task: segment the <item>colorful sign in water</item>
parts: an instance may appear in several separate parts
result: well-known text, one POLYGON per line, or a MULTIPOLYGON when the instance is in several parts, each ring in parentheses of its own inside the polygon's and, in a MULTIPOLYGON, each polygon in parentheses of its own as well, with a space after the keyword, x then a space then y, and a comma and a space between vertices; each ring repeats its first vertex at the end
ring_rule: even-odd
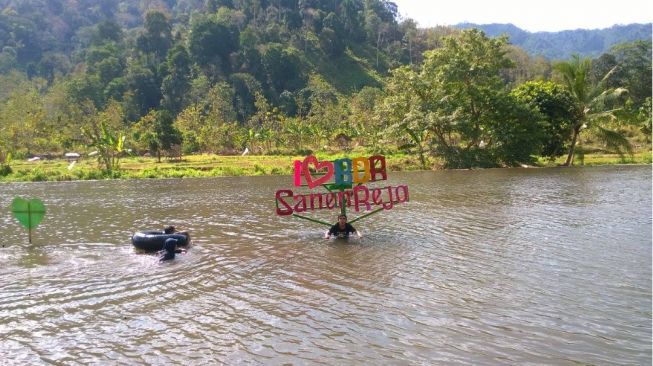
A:
POLYGON ((294 186, 299 187, 306 186, 312 191, 307 194, 300 194, 290 189, 281 189, 277 191, 275 196, 277 205, 276 212, 279 216, 293 215, 321 209, 329 209, 340 208, 343 214, 348 207, 357 212, 374 210, 388 210, 401 203, 409 201, 408 185, 377 187, 367 187, 366 183, 377 182, 387 180, 386 162, 384 156, 378 155, 368 157, 344 158, 331 161, 320 161, 313 155, 307 157, 302 161, 298 160, 294 161, 294 186), (316 193, 311 190, 320 186, 326 188, 327 193, 316 193))
POLYGON ((295 160, 295 186, 301 186, 301 175, 303 174, 309 190, 326 183, 335 176, 335 184, 340 185, 356 183, 365 183, 369 181, 386 180, 387 178, 385 157, 378 155, 367 158, 359 157, 353 159, 345 158, 332 161, 325 161, 319 162, 315 156, 307 156, 303 161, 295 160), (324 175, 318 178, 313 178, 310 172, 311 163, 313 165, 316 172, 326 168, 324 175), (377 175, 381 175, 379 180, 377 175))

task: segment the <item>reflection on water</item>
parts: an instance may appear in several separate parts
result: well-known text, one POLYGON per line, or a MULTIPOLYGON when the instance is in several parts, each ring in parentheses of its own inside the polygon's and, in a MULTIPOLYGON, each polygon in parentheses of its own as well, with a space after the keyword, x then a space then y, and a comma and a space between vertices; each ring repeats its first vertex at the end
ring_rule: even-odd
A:
MULTIPOLYGON (((0 186, 0 207, 9 207, 14 195, 42 198, 49 212, 33 234, 34 245, 27 245, 27 235, 6 210, 0 217, 0 339, 0 353, 9 364, 63 363, 68 364, 253 364, 522 364, 651 364, 651 166, 569 169, 527 169, 398 173, 391 175, 391 184, 408 183, 411 202, 355 223, 365 237, 347 241, 322 239, 324 227, 274 215, 274 191, 292 185, 291 177, 274 177, 10 184, 0 186), (160 228, 169 223, 191 232, 195 241, 189 252, 170 263, 159 264, 155 255, 134 252, 128 239, 135 230, 160 228)), ((335 222, 335 212, 321 212, 318 218, 335 222)))

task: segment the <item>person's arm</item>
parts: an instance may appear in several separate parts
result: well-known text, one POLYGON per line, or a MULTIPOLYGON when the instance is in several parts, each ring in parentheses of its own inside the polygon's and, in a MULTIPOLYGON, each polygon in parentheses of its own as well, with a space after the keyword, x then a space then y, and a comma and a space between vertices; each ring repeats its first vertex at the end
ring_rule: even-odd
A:
POLYGON ((362 237, 362 234, 357 229, 350 225, 351 231, 354 233, 356 233, 357 237, 360 238, 362 237))
POLYGON ((331 235, 336 235, 336 231, 335 226, 332 226, 327 232, 326 230, 324 237, 325 239, 329 239, 331 235))

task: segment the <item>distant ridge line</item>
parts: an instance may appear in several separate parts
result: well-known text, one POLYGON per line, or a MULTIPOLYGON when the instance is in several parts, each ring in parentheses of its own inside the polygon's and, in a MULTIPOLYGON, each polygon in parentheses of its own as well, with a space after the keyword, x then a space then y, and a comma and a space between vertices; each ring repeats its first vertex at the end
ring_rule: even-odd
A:
POLYGON ((477 24, 473 23, 460 23, 452 26, 459 29, 476 28, 483 30, 488 36, 496 37, 507 33, 510 43, 520 47, 532 56, 543 56, 550 60, 558 60, 570 58, 572 54, 577 53, 584 57, 597 57, 611 49, 614 45, 641 40, 650 42, 652 37, 652 23, 635 23, 624 25, 616 24, 608 28, 596 29, 585 29, 565 30, 554 32, 543 31, 531 32, 520 28, 510 23, 477 24))

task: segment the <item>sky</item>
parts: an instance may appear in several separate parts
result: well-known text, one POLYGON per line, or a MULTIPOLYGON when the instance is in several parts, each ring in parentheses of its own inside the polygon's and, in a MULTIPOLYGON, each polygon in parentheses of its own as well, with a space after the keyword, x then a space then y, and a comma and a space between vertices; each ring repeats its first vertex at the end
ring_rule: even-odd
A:
POLYGON ((546 0, 542 1, 518 0, 446 0, 442 1, 432 0, 390 0, 397 4, 400 15, 416 20, 421 27, 428 27, 438 25, 453 25, 458 23, 467 22, 480 24, 499 23, 511 23, 522 29, 532 32, 544 31, 553 32, 564 30, 608 28, 615 24, 648 23, 653 22, 653 1, 635 0, 604 1, 590 0, 546 0))

